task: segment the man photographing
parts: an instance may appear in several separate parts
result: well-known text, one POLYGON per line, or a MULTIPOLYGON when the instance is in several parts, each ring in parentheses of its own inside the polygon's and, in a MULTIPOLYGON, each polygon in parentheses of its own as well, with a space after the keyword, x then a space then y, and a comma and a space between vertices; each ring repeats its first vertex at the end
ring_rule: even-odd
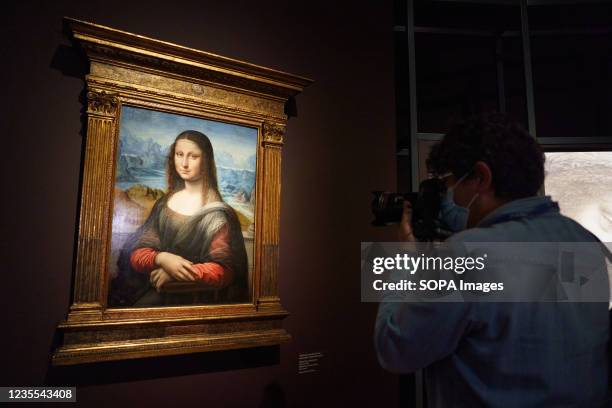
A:
MULTIPOLYGON (((392 372, 412 372, 424 368, 429 407, 607 407, 609 318, 607 302, 566 303, 489 303, 383 302, 380 306, 375 329, 375 341, 380 364, 392 372)), ((433 148, 427 161, 429 172, 444 181, 448 190, 441 205, 440 219, 447 228, 455 233, 446 241, 454 245, 471 242, 598 242, 592 234, 574 221, 560 214, 558 205, 547 196, 537 196, 544 180, 544 155, 536 141, 519 126, 499 113, 470 119, 452 128, 440 143, 433 148)), ((400 227, 400 240, 415 241, 410 222, 410 206, 406 204, 400 227)), ((512 268, 501 272, 512 275, 512 268)), ((556 259, 540 259, 544 262, 556 259)))

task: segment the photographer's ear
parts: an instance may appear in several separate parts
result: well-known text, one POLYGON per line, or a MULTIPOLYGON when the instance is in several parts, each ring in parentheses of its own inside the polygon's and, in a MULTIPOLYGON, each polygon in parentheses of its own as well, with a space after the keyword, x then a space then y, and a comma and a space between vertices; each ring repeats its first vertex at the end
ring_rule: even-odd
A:
POLYGON ((474 174, 472 178, 477 180, 478 186, 477 185, 478 192, 482 193, 493 189, 492 180, 492 173, 491 169, 487 163, 483 161, 477 161, 474 166, 474 174))

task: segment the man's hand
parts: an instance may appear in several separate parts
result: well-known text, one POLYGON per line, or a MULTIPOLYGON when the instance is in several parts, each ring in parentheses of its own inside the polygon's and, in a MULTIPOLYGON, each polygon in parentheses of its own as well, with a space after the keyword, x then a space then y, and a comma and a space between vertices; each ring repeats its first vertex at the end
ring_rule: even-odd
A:
POLYGON ((192 262, 185 259, 180 256, 167 252, 160 252, 155 259, 156 264, 162 267, 164 271, 174 279, 180 281, 192 281, 196 280, 197 276, 196 272, 192 269, 192 262))
POLYGON ((411 225, 412 213, 412 208, 410 203, 408 200, 404 200, 404 206, 401 221, 399 225, 398 236, 399 240, 401 241, 416 242, 417 240, 413 233, 411 225))

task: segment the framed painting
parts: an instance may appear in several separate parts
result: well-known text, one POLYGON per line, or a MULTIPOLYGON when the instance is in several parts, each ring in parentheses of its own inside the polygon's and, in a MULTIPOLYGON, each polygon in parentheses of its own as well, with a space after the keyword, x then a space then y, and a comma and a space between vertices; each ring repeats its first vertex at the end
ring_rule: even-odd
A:
POLYGON ((200 304, 238 303, 251 301, 255 221, 257 128, 126 106, 122 106, 120 114, 118 144, 115 165, 114 189, 110 255, 108 259, 109 283, 107 306, 112 307, 143 307, 200 304))
POLYGON ((87 125, 73 299, 67 318, 58 326, 63 339, 53 355, 53 363, 59 365, 272 345, 291 339, 281 324, 287 314, 278 297, 278 240, 280 197, 280 168, 287 102, 313 81, 302 77, 66 17, 74 41, 89 61, 90 69, 86 77, 87 97, 87 125))

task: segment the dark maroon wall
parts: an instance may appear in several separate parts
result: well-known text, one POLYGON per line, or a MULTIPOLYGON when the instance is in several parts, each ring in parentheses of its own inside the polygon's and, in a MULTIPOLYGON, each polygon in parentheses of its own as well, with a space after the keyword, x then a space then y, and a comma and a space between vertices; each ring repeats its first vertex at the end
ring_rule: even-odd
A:
POLYGON ((393 189, 395 182, 395 133, 391 2, 368 2, 368 8, 352 2, 227 1, 83 1, 18 2, 3 9, 3 74, 2 139, 4 143, 3 180, 2 288, 1 385, 31 385, 67 381, 79 383, 78 400, 87 405, 171 406, 179 405, 239 407, 244 406, 297 406, 398 406, 398 380, 380 368, 373 349, 372 334, 376 305, 360 303, 359 283, 359 242, 393 237, 393 232, 369 228, 370 189, 393 189), (283 304, 291 312, 284 325, 293 336, 292 343, 281 346, 277 362, 256 363, 265 352, 250 357, 236 354, 216 357, 215 362, 197 357, 149 360, 144 364, 91 365, 62 375, 51 369, 48 362, 57 323, 64 318, 69 305, 82 147, 79 96, 83 89, 83 80, 66 75, 51 65, 59 45, 68 44, 61 31, 63 15, 78 18, 313 78, 316 82, 297 98, 299 116, 288 123, 283 159, 280 264, 280 293, 283 304), (318 351, 326 353, 324 369, 315 374, 297 375, 297 354, 318 351))

